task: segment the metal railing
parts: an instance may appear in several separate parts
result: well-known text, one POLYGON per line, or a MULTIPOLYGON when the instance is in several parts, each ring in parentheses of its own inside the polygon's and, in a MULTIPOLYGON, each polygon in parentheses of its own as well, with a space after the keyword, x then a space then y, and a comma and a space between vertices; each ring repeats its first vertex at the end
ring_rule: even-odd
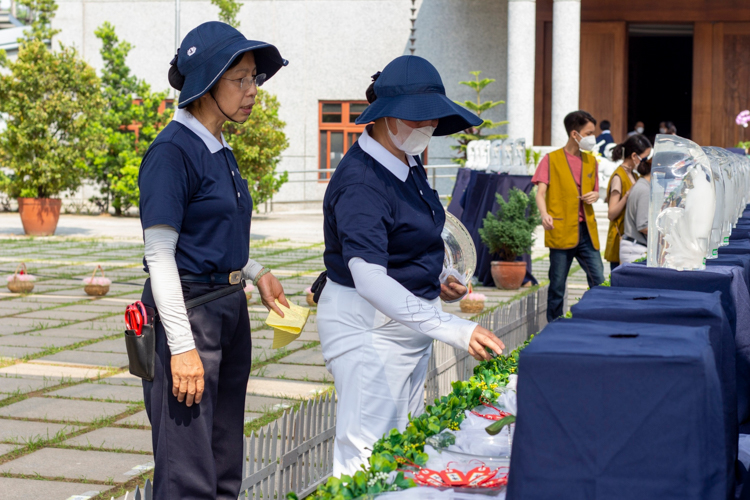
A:
MULTIPOLYGON (((244 438, 243 447, 244 457, 240 500, 282 499, 293 490, 301 499, 309 495, 332 474, 333 466, 333 447, 336 423, 336 403, 332 395, 328 394, 301 404, 299 410, 286 413, 278 420, 244 438)), ((547 285, 509 303, 473 318, 482 326, 495 333, 505 343, 508 353, 546 325, 547 285)), ((426 400, 428 404, 451 391, 451 381, 470 379, 477 362, 467 353, 435 340, 429 364, 425 387, 426 400)), ((153 500, 152 486, 148 480, 145 487, 125 496, 126 500, 153 500)))

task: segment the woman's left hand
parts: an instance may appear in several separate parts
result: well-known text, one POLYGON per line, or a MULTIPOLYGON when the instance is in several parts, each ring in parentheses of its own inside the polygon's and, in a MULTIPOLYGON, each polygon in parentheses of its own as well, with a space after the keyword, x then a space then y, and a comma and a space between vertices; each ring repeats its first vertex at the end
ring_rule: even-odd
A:
POLYGON ((466 287, 457 282, 450 282, 447 284, 441 284, 441 292, 440 297, 443 301, 447 302, 454 301, 464 296, 467 291, 466 287))
POLYGON ((290 307, 285 297, 283 287, 277 278, 272 273, 267 273, 261 277, 257 284, 257 286, 260 292, 262 304, 270 310, 274 310, 279 316, 284 317, 284 314, 274 301, 277 300, 283 305, 288 308, 290 307))

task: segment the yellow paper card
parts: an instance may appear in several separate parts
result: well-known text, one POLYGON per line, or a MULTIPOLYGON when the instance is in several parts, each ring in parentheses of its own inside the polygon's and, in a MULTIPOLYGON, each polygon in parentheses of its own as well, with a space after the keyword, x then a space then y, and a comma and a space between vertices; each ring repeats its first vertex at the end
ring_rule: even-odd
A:
POLYGON ((276 304, 284 312, 284 318, 281 317, 271 309, 266 320, 266 324, 274 329, 274 339, 272 344, 272 348, 279 348, 289 344, 289 343, 298 338, 306 323, 310 313, 310 309, 305 307, 299 306, 289 300, 290 307, 288 308, 280 304, 277 299, 276 304))

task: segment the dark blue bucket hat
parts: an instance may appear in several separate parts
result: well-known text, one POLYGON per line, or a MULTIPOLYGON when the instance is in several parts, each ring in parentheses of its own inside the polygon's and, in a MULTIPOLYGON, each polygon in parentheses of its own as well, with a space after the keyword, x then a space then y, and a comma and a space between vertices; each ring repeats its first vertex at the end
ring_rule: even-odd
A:
POLYGON ((277 48, 268 43, 246 39, 238 30, 225 23, 212 21, 204 23, 190 31, 184 38, 172 63, 184 78, 179 99, 179 108, 184 108, 191 102, 199 98, 211 89, 235 58, 251 50, 254 54, 258 74, 266 74, 265 80, 269 79, 282 67, 287 65, 288 61, 282 58, 277 48))
POLYGON ((413 121, 440 119, 433 136, 448 136, 484 122, 480 117, 455 103, 446 97, 445 90, 438 72, 432 64, 423 58, 409 55, 398 57, 388 64, 374 83, 374 92, 377 97, 356 120, 356 124, 365 124, 383 117, 390 117, 413 121))

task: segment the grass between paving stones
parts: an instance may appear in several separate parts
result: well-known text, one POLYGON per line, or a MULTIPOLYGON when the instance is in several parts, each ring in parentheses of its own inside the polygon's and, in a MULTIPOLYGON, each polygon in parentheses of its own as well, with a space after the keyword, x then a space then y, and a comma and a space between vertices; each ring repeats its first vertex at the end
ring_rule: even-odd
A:
MULTIPOLYGON (((283 416, 285 412, 298 411, 302 404, 311 399, 312 398, 296 399, 285 398, 290 402, 289 406, 287 407, 272 411, 268 411, 253 421, 245 423, 244 433, 246 437, 250 436, 252 432, 256 432, 279 419, 283 416)), ((333 395, 334 391, 333 384, 327 388, 327 389, 316 394, 315 397, 324 396, 328 394, 333 395)))

